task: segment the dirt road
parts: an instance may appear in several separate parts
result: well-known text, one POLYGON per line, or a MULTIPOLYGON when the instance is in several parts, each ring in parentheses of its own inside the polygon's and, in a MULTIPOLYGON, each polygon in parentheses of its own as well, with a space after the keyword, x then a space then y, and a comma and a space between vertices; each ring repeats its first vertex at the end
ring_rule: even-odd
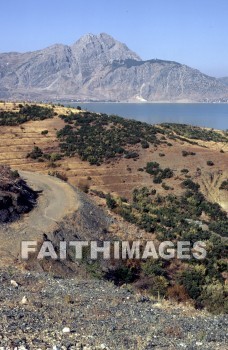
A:
POLYGON ((41 191, 36 208, 26 215, 20 220, 9 225, 2 225, 0 228, 0 237, 1 241, 0 250, 0 264, 9 262, 19 257, 21 241, 26 240, 38 240, 43 237, 43 234, 53 231, 59 222, 66 216, 74 212, 79 208, 80 202, 79 198, 73 187, 57 178, 45 175, 23 171, 19 172, 23 180, 24 178, 30 187, 37 191, 41 191))

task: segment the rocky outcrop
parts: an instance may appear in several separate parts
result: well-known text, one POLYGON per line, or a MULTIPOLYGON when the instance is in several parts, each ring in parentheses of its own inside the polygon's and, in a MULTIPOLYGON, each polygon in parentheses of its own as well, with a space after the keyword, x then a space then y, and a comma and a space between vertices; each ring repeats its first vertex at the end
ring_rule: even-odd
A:
POLYGON ((0 224, 12 221, 18 219, 21 214, 29 212, 33 208, 36 203, 37 193, 35 192, 26 185, 25 181, 20 178, 17 172, 10 171, 10 167, 0 166, 0 224))
POLYGON ((71 46, 61 45, 54 45, 43 50, 25 53, 8 53, 0 54, 0 99, 9 99, 56 100, 60 99, 118 101, 205 101, 219 99, 228 99, 228 86, 221 80, 210 77, 194 69, 176 62, 155 59, 146 61, 142 61, 138 55, 133 52, 124 44, 117 41, 107 34, 103 33, 98 35, 89 34, 84 36, 71 46))

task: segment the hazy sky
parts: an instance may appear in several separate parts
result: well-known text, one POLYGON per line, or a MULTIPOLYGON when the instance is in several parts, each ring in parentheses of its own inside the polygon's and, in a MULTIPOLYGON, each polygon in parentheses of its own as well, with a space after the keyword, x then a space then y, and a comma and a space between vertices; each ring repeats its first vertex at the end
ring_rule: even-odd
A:
POLYGON ((228 76, 228 0, 143 0, 139 1, 131 0, 90 0, 1 0, 0 35, 0 52, 17 51, 23 52, 40 49, 56 43, 71 44, 84 34, 106 32, 118 40, 126 43, 128 47, 139 54, 142 59, 158 58, 177 61, 198 69, 207 74, 215 76, 228 76))

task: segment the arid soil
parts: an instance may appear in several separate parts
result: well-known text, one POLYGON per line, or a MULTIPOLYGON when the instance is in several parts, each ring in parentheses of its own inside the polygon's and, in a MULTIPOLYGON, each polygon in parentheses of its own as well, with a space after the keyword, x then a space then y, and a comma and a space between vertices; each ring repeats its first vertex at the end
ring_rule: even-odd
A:
MULTIPOLYGON (((227 194, 225 190, 218 190, 221 184, 228 176, 228 144, 202 141, 197 141, 199 145, 192 145, 188 143, 177 139, 173 140, 166 139, 171 143, 171 147, 163 144, 156 147, 152 146, 148 149, 143 149, 139 145, 137 151, 139 154, 139 160, 127 159, 116 159, 103 164, 101 166, 91 165, 85 161, 81 161, 79 157, 65 158, 55 163, 59 166, 55 170, 66 174, 71 184, 78 186, 82 185, 86 183, 90 189, 95 189, 130 198, 132 190, 138 187, 147 186, 156 189, 158 193, 165 195, 172 193, 178 194, 182 192, 180 184, 186 176, 181 173, 181 169, 187 168, 192 179, 201 185, 201 190, 210 201, 217 202, 227 211, 228 205, 227 194), (169 167, 174 171, 174 177, 166 180, 167 185, 175 189, 168 191, 162 188, 161 184, 153 184, 151 176, 145 172, 141 172, 137 169, 145 167, 148 161, 155 161, 159 163, 162 168, 169 167), (196 152, 195 156, 182 157, 182 151, 187 151, 196 152), (206 164, 208 160, 214 161, 214 166, 211 167, 206 164), (162 152, 165 156, 160 156, 162 152), (219 152, 223 150, 224 153, 219 152)), ((31 151, 34 146, 40 147, 43 151, 54 152, 58 152, 58 141, 56 137, 56 131, 64 127, 64 123, 60 118, 56 117, 42 121, 35 121, 26 123, 20 126, 9 127, 7 126, 1 127, 0 134, 0 164, 9 164, 13 169, 34 171, 46 174, 53 170, 48 162, 42 163, 25 157, 31 151), (44 135, 40 134, 44 130, 48 130, 48 134, 44 135)), ((55 107, 56 114, 69 113, 71 109, 65 109, 61 107, 55 107)), ((12 109, 13 105, 9 103, 4 106, 0 105, 4 109, 12 109)))
MULTIPOLYGON (((14 127, 0 127, 0 164, 8 164, 14 169, 18 169, 20 174, 34 190, 39 191, 38 203, 34 210, 19 221, 8 225, 0 225, 0 234, 1 243, 0 252, 0 350, 16 349, 20 350, 73 349, 93 350, 98 349, 142 350, 157 349, 177 350, 182 349, 223 350, 227 349, 226 335, 227 317, 210 315, 205 311, 196 311, 189 304, 179 305, 143 294, 137 295, 132 292, 132 286, 128 285, 117 288, 113 284, 100 280, 88 280, 87 271, 80 268, 76 274, 71 265, 46 262, 46 266, 42 266, 32 259, 25 263, 20 260, 20 241, 25 240, 43 240, 45 235, 54 242, 63 239, 105 239, 108 235, 124 239, 147 238, 147 234, 132 224, 127 223, 115 214, 108 213, 105 207, 105 200, 98 197, 90 190, 90 198, 70 185, 82 187, 86 184, 92 190, 99 190, 130 198, 133 188, 145 186, 156 189, 158 193, 165 195, 169 193, 180 194, 183 190, 180 184, 187 177, 180 171, 187 168, 192 179, 200 184, 202 191, 209 200, 220 204, 224 209, 228 209, 227 191, 218 189, 223 180, 227 179, 228 157, 228 145, 217 143, 199 141, 197 146, 179 140, 167 139, 173 146, 163 145, 143 149, 138 145, 139 159, 116 159, 100 166, 92 166, 76 157, 66 158, 56 162, 57 168, 52 168, 50 161, 40 162, 25 157, 37 145, 44 151, 59 152, 56 131, 64 127, 64 122, 56 116, 52 119, 30 122, 14 127), (148 161, 157 161, 162 168, 170 167, 176 175, 165 182, 174 189, 166 191, 160 184, 154 184, 150 175, 137 169, 145 167, 148 161), (47 174, 53 171, 57 171, 67 176, 69 184, 47 174), (182 150, 196 152, 194 156, 182 157, 182 150), (214 166, 207 166, 207 160, 214 161, 214 166), (44 130, 49 130, 47 135, 40 134, 44 130), (62 278, 68 275, 72 277, 73 273, 75 278, 62 278), (17 270, 11 267, 16 264, 17 270)), ((56 106, 55 111, 59 114, 68 111, 56 106)), ((17 108, 12 104, 5 104, 3 108, 17 108)))
POLYGON ((63 218, 76 212, 80 204, 80 201, 75 190, 66 183, 54 177, 44 175, 21 171, 20 174, 27 182, 34 191, 38 191, 40 194, 35 209, 26 215, 22 216, 20 220, 9 224, 0 226, 0 237, 1 241, 0 254, 0 264, 2 265, 11 264, 12 262, 17 260, 20 254, 20 243, 24 240, 31 240, 39 241, 43 239, 43 234, 51 233, 56 229, 63 218))

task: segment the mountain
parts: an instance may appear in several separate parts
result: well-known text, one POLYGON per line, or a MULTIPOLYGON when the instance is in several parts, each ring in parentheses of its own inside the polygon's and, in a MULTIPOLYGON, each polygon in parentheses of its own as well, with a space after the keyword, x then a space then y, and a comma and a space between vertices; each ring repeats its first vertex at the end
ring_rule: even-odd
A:
POLYGON ((219 82, 220 81, 224 84, 228 86, 228 77, 221 77, 223 78, 219 78, 219 82))
POLYGON ((206 75, 197 70, 176 62, 155 59, 146 61, 141 60, 139 56, 133 52, 124 44, 117 41, 107 34, 103 33, 98 35, 88 34, 81 38, 71 46, 56 44, 45 49, 33 52, 21 53, 13 52, 0 54, 0 99, 62 100, 60 99, 116 101, 195 101, 228 100, 228 88, 223 81, 206 75))

